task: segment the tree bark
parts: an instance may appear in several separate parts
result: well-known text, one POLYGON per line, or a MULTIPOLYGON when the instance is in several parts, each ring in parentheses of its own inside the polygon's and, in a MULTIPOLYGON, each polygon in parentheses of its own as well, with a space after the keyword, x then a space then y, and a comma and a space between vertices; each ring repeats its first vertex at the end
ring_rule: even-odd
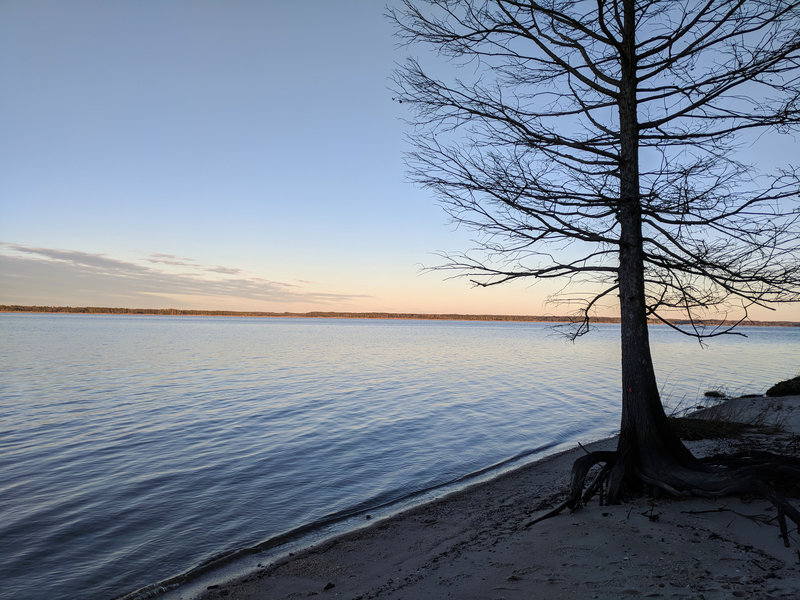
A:
POLYGON ((656 474, 664 467, 678 465, 695 468, 700 464, 686 448, 668 423, 659 395, 649 343, 644 275, 644 255, 642 239, 642 218, 639 183, 639 134, 638 127, 634 0, 624 0, 624 28, 621 52, 621 79, 618 103, 620 140, 620 197, 617 218, 620 226, 619 267, 618 277, 621 327, 622 414, 617 459, 609 479, 609 502, 618 502, 624 494, 626 483, 631 480, 635 470, 656 474))

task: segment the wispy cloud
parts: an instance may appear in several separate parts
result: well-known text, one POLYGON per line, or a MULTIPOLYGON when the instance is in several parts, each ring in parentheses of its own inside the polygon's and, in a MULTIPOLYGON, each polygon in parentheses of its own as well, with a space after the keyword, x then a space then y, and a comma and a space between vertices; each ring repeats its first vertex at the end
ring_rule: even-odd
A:
POLYGON ((199 264, 195 259, 184 257, 180 257, 170 254, 156 253, 150 255, 145 259, 150 263, 184 267, 212 273, 216 273, 230 275, 235 275, 243 273, 241 269, 223 266, 204 266, 199 264))
POLYGON ((203 265, 192 259, 166 254, 152 254, 138 262, 122 260, 104 255, 70 250, 37 247, 0 242, 0 302, 10 303, 85 304, 107 303, 133 305, 137 303, 174 305, 176 298, 192 298, 194 303, 203 302, 215 307, 223 297, 229 303, 235 298, 244 304, 255 302, 274 304, 277 310, 282 306, 340 305, 365 296, 320 291, 303 284, 282 282, 250 275, 238 268, 215 265, 203 265), (178 274, 165 269, 160 266, 184 268, 178 274))
POLYGON ((214 267, 206 267, 205 270, 209 272, 218 273, 223 274, 234 275, 242 273, 241 269, 227 267, 221 266, 216 266, 214 267))
POLYGON ((151 263, 172 265, 179 266, 196 266, 197 263, 193 259, 180 257, 170 254, 157 253, 155 254, 150 254, 146 260, 151 263))

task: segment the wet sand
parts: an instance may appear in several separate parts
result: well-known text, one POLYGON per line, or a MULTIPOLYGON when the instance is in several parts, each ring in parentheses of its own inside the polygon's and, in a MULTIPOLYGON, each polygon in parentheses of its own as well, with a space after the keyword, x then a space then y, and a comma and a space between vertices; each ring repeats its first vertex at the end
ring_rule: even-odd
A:
MULTIPOLYGON (((797 598, 800 587, 800 534, 790 529, 791 547, 787 549, 779 536, 774 507, 760 499, 640 499, 618 506, 599 506, 595 500, 576 513, 566 512, 527 528, 527 523, 564 499, 571 464, 584 449, 576 448, 450 495, 299 552, 231 581, 211 582, 201 594, 178 591, 169 597, 217 600, 322 598, 459 599, 617 598, 626 597, 678 598, 797 598)), ((785 427, 782 433, 752 433, 738 440, 705 440, 687 443, 698 457, 733 450, 747 444, 776 451, 800 452, 800 396, 777 399, 760 397, 730 400, 724 409, 743 420, 760 414, 767 423, 777 421, 785 427)), ((615 448, 615 438, 586 446, 588 450, 615 448)))

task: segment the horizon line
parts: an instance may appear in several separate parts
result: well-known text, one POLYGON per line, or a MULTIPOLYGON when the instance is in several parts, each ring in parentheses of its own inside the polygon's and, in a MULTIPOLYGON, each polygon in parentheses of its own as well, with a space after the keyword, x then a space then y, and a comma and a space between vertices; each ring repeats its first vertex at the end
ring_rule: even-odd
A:
MULTIPOLYGON (((60 306, 1 304, 0 312, 52 313, 108 315, 118 314, 156 316, 210 316, 276 318, 335 318, 358 319, 437 320, 536 322, 565 323, 571 324, 583 322, 583 317, 563 315, 517 315, 438 313, 417 313, 374 311, 320 311, 296 312, 209 310, 197 309, 101 307, 86 306, 82 307, 60 306)), ((718 319, 671 319, 670 324, 697 324, 715 326, 736 324, 738 321, 718 319)), ((769 327, 788 326, 800 326, 800 322, 792 321, 780 321, 746 320, 737 323, 742 326, 765 326, 769 327)), ((621 321, 619 317, 595 316, 590 318, 590 322, 617 324, 621 321)), ((661 322, 655 319, 647 319, 653 325, 661 322)))

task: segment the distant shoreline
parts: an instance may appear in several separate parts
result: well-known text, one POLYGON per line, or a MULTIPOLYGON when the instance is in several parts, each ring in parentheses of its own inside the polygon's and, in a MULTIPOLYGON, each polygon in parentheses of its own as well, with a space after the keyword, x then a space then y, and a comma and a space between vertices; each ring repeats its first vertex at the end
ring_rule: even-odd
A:
MULTIPOLYGON (((568 316, 464 314, 369 312, 335 312, 315 311, 302 313, 292 312, 270 312, 174 309, 172 308, 158 309, 99 307, 0 305, 0 312, 90 314, 101 315, 193 316, 255 317, 264 318, 322 318, 422 320, 535 322, 558 323, 576 323, 576 319, 568 316)), ((782 327, 800 327, 800 322, 786 321, 761 321, 747 320, 739 324, 743 326, 782 327)), ((732 325, 733 321, 711 319, 695 322, 707 326, 732 325)), ((618 317, 593 317, 592 322, 616 324, 620 322, 618 317)), ((685 320, 674 320, 675 325, 689 324, 685 320)), ((658 324, 656 320, 651 320, 652 324, 658 324)))

